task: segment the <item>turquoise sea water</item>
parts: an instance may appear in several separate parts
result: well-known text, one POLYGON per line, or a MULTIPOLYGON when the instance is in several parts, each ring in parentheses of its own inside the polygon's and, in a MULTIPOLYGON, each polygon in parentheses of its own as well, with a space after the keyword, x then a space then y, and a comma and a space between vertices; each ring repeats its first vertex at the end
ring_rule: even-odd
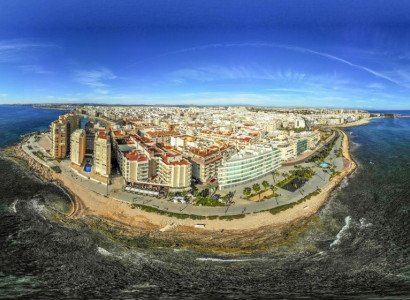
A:
MULTIPOLYGON (((20 170, 14 163, 0 158, 0 298, 53 299, 94 298, 117 299, 132 298, 174 298, 217 299, 221 298, 330 299, 409 299, 410 292, 410 119, 375 119, 370 124, 346 129, 351 139, 351 150, 360 167, 333 194, 330 200, 306 229, 284 246, 273 248, 253 255, 221 255, 181 249, 151 248, 140 240, 133 240, 134 248, 113 241, 96 231, 89 228, 80 220, 67 225, 52 218, 54 210, 69 203, 67 195, 56 186, 44 183, 20 170)), ((3 146, 17 141, 20 135, 32 130, 28 123, 36 124, 36 130, 45 128, 60 112, 30 109, 26 107, 0 107, 0 130, 3 134, 1 142, 3 146), (12 131, 4 136, 4 129, 12 131)))

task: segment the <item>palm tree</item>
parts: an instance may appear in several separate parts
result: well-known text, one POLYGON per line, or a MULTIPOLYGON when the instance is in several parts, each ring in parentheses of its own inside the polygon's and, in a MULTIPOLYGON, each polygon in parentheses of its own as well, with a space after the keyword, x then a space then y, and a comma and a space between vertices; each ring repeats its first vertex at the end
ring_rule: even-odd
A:
POLYGON ((262 183, 262 187, 263 186, 265 190, 269 187, 269 183, 267 181, 263 181, 262 183))
POLYGON ((251 188, 247 187, 245 189, 244 187, 243 193, 245 196, 249 196, 251 193, 251 188))
POLYGON ((214 186, 213 184, 209 183, 206 185, 206 189, 208 190, 208 196, 212 195, 211 194, 211 188, 215 187, 214 186))
MULTIPOLYGON (((256 183, 252 186, 252 188, 257 194, 261 189, 260 184, 256 183)), ((259 194, 259 201, 260 199, 260 192, 259 194)))

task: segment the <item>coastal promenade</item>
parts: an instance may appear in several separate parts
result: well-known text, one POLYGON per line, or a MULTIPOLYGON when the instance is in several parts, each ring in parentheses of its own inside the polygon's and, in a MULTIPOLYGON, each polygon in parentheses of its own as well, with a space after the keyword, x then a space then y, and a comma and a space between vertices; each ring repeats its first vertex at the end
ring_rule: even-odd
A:
MULTIPOLYGON (((40 147, 32 136, 22 147, 24 151, 41 164, 50 168, 56 166, 60 168, 62 172, 58 177, 66 186, 68 181, 73 182, 69 185, 79 185, 85 188, 91 193, 95 193, 102 196, 106 201, 110 200, 119 201, 128 204, 134 203, 142 205, 149 206, 168 212, 206 216, 214 216, 237 215, 247 213, 255 213, 271 209, 276 207, 295 202, 320 188, 321 189, 325 188, 329 183, 330 173, 326 170, 316 166, 314 163, 301 163, 301 167, 312 167, 316 174, 301 187, 294 192, 291 192, 281 188, 276 191, 280 196, 257 202, 241 199, 241 191, 239 191, 234 199, 235 205, 214 207, 196 206, 190 204, 174 203, 164 199, 159 199, 154 197, 142 196, 129 193, 124 191, 115 184, 107 186, 98 182, 90 180, 82 175, 71 169, 69 160, 63 160, 60 163, 46 156, 49 155, 40 147), (44 161, 35 155, 35 151, 42 151, 45 157, 44 161)), ((342 136, 339 134, 333 149, 324 161, 335 166, 336 171, 343 171, 343 158, 335 156, 342 145, 342 136)), ((280 169, 281 174, 288 174, 295 168, 292 166, 285 166, 280 169)), ((275 182, 277 182, 283 179, 283 175, 279 175, 275 182)), ((113 177, 112 181, 117 182, 122 179, 113 177)))

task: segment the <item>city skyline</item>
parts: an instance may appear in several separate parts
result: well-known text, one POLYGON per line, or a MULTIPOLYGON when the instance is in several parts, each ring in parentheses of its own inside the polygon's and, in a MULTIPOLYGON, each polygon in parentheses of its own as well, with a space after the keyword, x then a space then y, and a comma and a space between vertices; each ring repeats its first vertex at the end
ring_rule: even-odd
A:
POLYGON ((409 19, 404 13, 409 5, 395 0, 387 8, 380 2, 368 6, 351 1, 335 2, 330 6, 323 1, 291 3, 267 2, 263 6, 244 1, 241 7, 209 1, 205 4, 195 5, 182 1, 154 5, 141 2, 128 2, 128 11, 114 4, 101 3, 97 9, 92 2, 85 4, 74 2, 56 7, 46 6, 39 11, 42 2, 24 2, 15 1, 4 6, 0 13, 0 104, 31 103, 85 103, 165 105, 248 105, 282 107, 307 107, 385 109, 409 109, 408 95, 410 90, 410 51, 406 29, 409 19))

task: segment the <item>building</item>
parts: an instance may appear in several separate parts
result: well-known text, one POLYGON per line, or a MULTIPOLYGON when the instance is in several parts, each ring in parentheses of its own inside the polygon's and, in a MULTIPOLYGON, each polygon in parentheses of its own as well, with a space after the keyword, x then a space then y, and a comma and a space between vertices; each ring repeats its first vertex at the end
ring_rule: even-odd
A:
POLYGON ((137 150, 133 150, 133 151, 126 153, 122 161, 122 174, 127 183, 148 182, 149 180, 149 160, 148 156, 137 150))
POLYGON ((64 114, 66 115, 61 115, 57 121, 52 122, 51 127, 51 135, 52 147, 51 154, 54 159, 64 159, 70 150, 70 136, 74 131, 80 127, 80 117, 76 115, 72 114, 64 114))
POLYGON ((57 121, 52 122, 51 127, 51 137, 52 145, 51 154, 54 159, 63 159, 67 154, 68 149, 69 129, 69 125, 68 121, 64 116, 60 116, 57 121))
POLYGON ((284 143, 278 144, 273 147, 277 148, 280 152, 280 156, 282 161, 287 161, 295 159, 297 155, 296 146, 296 144, 292 142, 284 143))
POLYGON ((105 130, 99 130, 95 138, 94 149, 94 168, 95 172, 103 176, 108 177, 111 171, 111 148, 110 137, 105 130))
POLYGON ((281 165, 281 158, 279 149, 262 146, 255 146, 253 147, 242 150, 227 160, 224 161, 218 172, 218 180, 220 190, 246 184, 260 178, 278 169, 281 165))
POLYGON ((186 190, 190 189, 191 182, 192 170, 191 165, 188 160, 182 158, 182 155, 164 155, 159 161, 159 172, 158 172, 160 182, 168 186, 173 190, 186 190))
POLYGON ((199 149, 191 149, 187 154, 192 165, 192 177, 199 181, 199 182, 204 183, 214 178, 216 179, 218 174, 218 170, 222 163, 223 158, 227 156, 234 151, 234 147, 227 145, 223 145, 222 147, 214 146, 207 148, 203 150, 199 149))
POLYGON ((70 150, 70 154, 71 162, 75 164, 80 165, 82 164, 85 156, 86 148, 86 134, 85 130, 81 129, 76 129, 71 135, 70 150))
POLYGON ((154 142, 157 143, 161 143, 170 144, 171 140, 171 137, 177 135, 177 132, 173 130, 168 130, 170 131, 153 131, 141 132, 142 134, 143 132, 142 137, 146 137, 150 139, 154 142))
POLYGON ((296 151, 298 156, 302 154, 306 151, 307 151, 308 147, 308 144, 307 139, 299 139, 296 144, 296 151))

